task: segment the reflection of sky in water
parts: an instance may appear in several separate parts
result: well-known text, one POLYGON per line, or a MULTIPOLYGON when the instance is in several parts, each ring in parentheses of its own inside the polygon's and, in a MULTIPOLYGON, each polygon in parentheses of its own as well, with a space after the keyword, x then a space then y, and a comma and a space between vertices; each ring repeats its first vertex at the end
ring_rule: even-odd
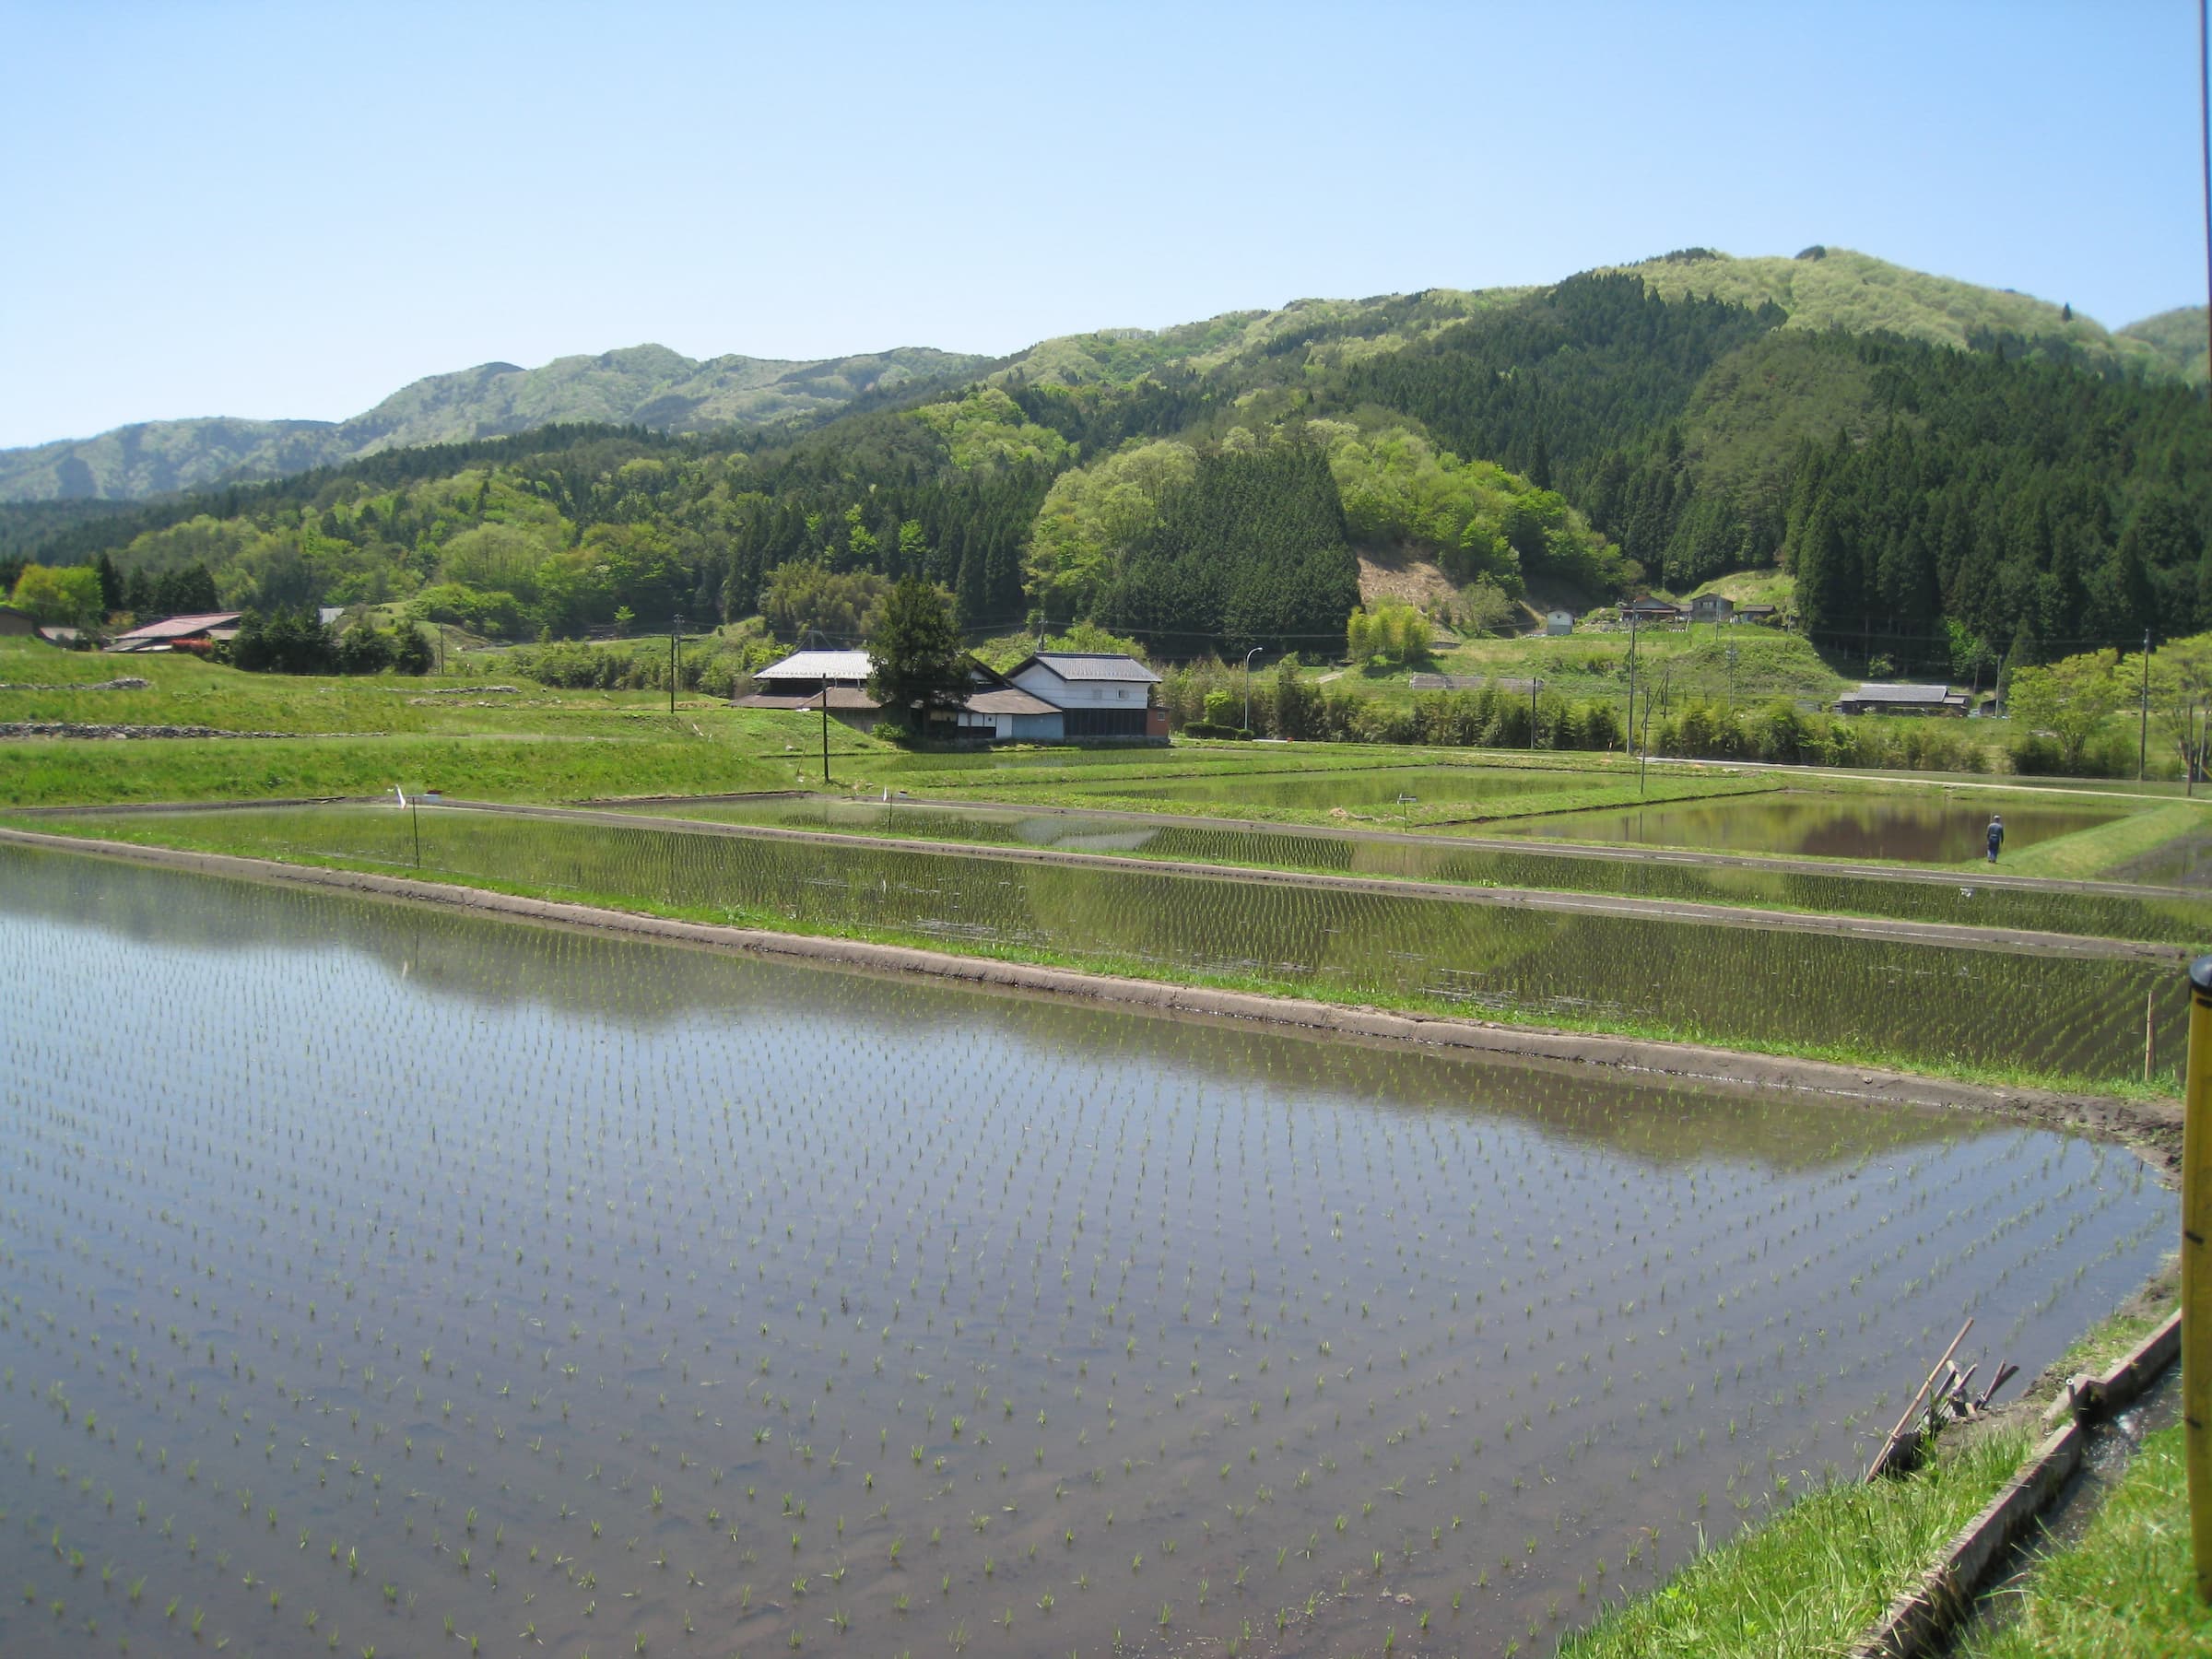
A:
POLYGON ((1394 804, 1407 795, 1424 803, 1469 802, 1523 794, 1551 794, 1586 789, 1600 779, 1563 770, 1517 770, 1484 767, 1424 767, 1273 774, 1237 774, 1160 781, 1083 783, 1085 794, 1169 803, 1248 803, 1253 806, 1318 809, 1394 804))
MULTIPOLYGON (((1722 802, 1683 803, 1584 812, 1495 826, 1499 832, 1537 837, 1779 854, 1950 863, 1982 856, 1992 812, 1985 805, 1786 794, 1739 797, 1722 802)), ((2005 808, 2006 853, 2112 821, 2124 814, 2117 808, 2025 806, 2005 808)))
MULTIPOLYGON (((0 854, 8 1166, 36 1173, 6 1194, 23 1311, 0 1335, 18 1379, 61 1377, 74 1415, 23 1394, 6 1432, 72 1475, 23 1496, 38 1524, 6 1533, 0 1570, 99 1610, 102 1636, 161 1649, 169 1597, 208 1609, 207 1641, 297 1629, 311 1606, 349 1651, 431 1647, 446 1617, 505 1649, 525 1620, 557 1651, 681 1643, 683 1618, 743 1649, 830 1641, 841 1617, 858 1653, 962 1636, 981 1654, 1105 1647, 1117 1627, 1162 1652, 1316 1598, 1307 1646, 1368 1645, 1427 1610, 1460 1650, 1497 1649, 1583 1576, 1641 1586, 1787 1473, 1854 1464, 1968 1312, 1977 1357, 2038 1367, 2140 1277, 2163 1244, 2172 1206, 2124 1154, 1981 1120, 1626 1082, 949 990, 49 855, 0 854), (54 1525, 147 1598, 92 1597, 46 1547, 54 1525)), ((50 1639, 10 1598, 0 1637, 50 1639)))
MULTIPOLYGON (((1779 871, 1733 863, 1606 856, 1600 849, 1553 849, 1531 835, 1523 847, 1467 846, 1455 830, 1412 839, 1313 829, 1262 828, 1232 823, 1135 824, 1111 812, 784 797, 748 803, 656 803, 640 816, 676 816, 688 820, 947 841, 981 845, 1014 844, 1194 862, 1219 862, 1503 887, 1522 887, 2000 926, 2194 945, 2212 932, 2212 910, 2200 901, 1974 885, 1853 874, 1779 871)), ((2139 872, 2116 872, 2118 878, 2156 883, 2170 877, 2139 872)), ((1485 824, 1481 837, 1504 833, 1503 824, 1485 824)), ((1541 822, 1579 825, 1580 816, 1541 822)))
MULTIPOLYGON (((1636 1020, 1651 1030, 1728 1043, 1853 1044, 1865 1055, 2041 1068, 2053 1077, 2109 1078, 2139 1074, 2147 995, 2167 1046, 2185 1019, 2186 987, 2156 961, 2105 953, 1974 950, 1874 934, 1676 919, 1595 905, 1559 908, 1440 900, 1411 889, 1242 879, 1229 872, 1168 872, 1140 863, 982 858, 856 837, 815 841, 676 830, 643 819, 519 815, 453 809, 422 815, 422 869, 454 879, 516 884, 555 899, 672 909, 698 919, 803 931, 872 931, 899 942, 1045 952, 1062 963, 1116 973, 1226 976, 1241 986, 1551 1020, 1636 1020), (1989 1019, 1990 1007, 2036 1008, 2029 1024, 1989 1019)), ((146 816, 102 821, 124 835, 211 839, 225 850, 352 859, 384 869, 414 868, 414 815, 356 806, 146 816)), ((1956 904, 1979 906, 1979 888, 1958 883, 1956 904)))

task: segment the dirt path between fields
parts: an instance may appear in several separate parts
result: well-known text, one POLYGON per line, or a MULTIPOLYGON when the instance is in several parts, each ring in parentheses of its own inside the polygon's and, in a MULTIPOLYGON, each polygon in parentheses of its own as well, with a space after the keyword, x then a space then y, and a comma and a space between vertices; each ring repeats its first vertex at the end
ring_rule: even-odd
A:
POLYGON ((1189 986, 864 941, 694 923, 410 878, 0 829, 0 843, 113 859, 199 874, 259 880, 437 905, 456 910, 824 965, 920 976, 975 988, 1031 993, 1156 1012, 1249 1021, 1360 1040, 1411 1043, 1500 1060, 1593 1065, 1693 1082, 1784 1088, 1843 1100, 1971 1111, 2126 1143, 2168 1175, 2179 1166, 2183 1113, 2179 1101, 2083 1096, 2028 1088, 1998 1088, 1900 1072, 1682 1043, 1591 1034, 1189 986))

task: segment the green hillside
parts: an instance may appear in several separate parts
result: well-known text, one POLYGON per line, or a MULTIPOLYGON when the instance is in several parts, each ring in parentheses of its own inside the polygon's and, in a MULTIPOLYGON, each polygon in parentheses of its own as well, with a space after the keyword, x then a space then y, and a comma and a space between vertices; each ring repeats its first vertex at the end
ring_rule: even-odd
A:
POLYGON ((122 508, 75 500, 0 509, 0 555, 57 564, 108 559, 133 609, 164 573, 205 565, 223 603, 267 609, 367 600, 505 639, 761 614, 781 638, 858 636, 884 583, 913 571, 949 587, 978 634, 1090 622, 1177 657, 1253 646, 1337 656, 1361 559, 1433 571, 1454 616, 1499 618, 1532 594, 1599 604, 1653 585, 1681 593, 1735 572, 1786 583, 1797 622, 1830 654, 1931 677, 1987 676, 1996 664, 2212 627, 2212 463, 2203 392, 2045 332, 2031 347, 2005 333, 2037 317, 1991 301, 1979 322, 1935 278, 1889 286, 1922 297, 1917 335, 1798 325, 1815 279, 1777 287, 1774 267, 1895 270, 1839 253, 1812 261, 1657 261, 1664 273, 1589 273, 1538 290, 1420 293, 1225 315, 1175 329, 1067 335, 965 377, 837 372, 842 413, 735 430, 719 418, 759 391, 796 397, 792 377, 741 387, 739 372, 646 349, 550 366, 536 381, 496 370, 425 383, 386 405, 375 453, 283 480, 122 508), (580 405, 628 418, 487 439, 459 429, 580 405), (1768 270, 1735 299, 1679 279, 1768 270), (688 436, 635 420, 653 386, 664 419, 713 425, 688 436), (1988 349, 1927 338, 1938 314, 1988 349), (429 431, 454 441, 406 448, 400 438, 429 431))
POLYGON ((2170 311, 2126 326, 2118 333, 2124 340, 2139 343, 2151 350, 2169 374, 2198 383, 2207 380, 2207 324, 2205 307, 2187 307, 2170 311))
POLYGON ((2172 312, 2116 333, 2057 302, 1916 271, 1847 249, 1816 246, 1791 257, 1735 257, 1710 250, 1686 250, 1618 269, 1634 273, 1666 299, 1705 295, 1752 308, 1771 302, 1786 313, 1790 328, 1888 334, 1966 349, 2008 351, 2105 372, 2133 369, 2160 377, 2203 374, 2204 315, 2201 310, 2172 312), (2191 317, 2195 328, 2194 352, 2184 356, 2165 342, 2184 331, 2191 317))
POLYGON ((230 481, 280 477, 395 448, 467 441, 562 423, 634 424, 674 432, 755 427, 830 414, 860 399, 973 371, 985 359, 919 347, 806 362, 726 356, 700 362, 653 344, 591 356, 564 358, 531 371, 498 362, 416 381, 366 412, 341 422, 193 419, 135 424, 84 440, 0 451, 0 500, 135 500, 230 481))

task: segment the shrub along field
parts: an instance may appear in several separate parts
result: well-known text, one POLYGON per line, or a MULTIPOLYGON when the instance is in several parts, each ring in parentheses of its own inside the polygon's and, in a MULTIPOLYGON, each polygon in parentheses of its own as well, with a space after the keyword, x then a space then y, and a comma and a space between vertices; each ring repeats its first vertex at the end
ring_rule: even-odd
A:
MULTIPOLYGON (((1445 1057, 807 969, 51 853, 0 850, 0 964, 13 999, 0 1035, 8 1110, 0 1113, 0 1451, 9 1459, 0 1648, 365 1653, 795 1652, 1035 1653, 1533 1652, 1813 1486, 1854 1470, 1970 1307, 1985 1347, 2037 1371, 2157 1259, 2172 1206, 2126 1153, 1989 1119, 1445 1057)), ((1899 1565, 1936 1512, 1881 1545, 1899 1565)))

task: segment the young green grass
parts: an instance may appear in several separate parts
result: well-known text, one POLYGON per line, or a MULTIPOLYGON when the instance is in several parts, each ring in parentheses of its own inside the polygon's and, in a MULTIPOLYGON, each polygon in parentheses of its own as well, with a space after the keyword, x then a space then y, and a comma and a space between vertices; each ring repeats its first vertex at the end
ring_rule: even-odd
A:
POLYGON ((2024 1428, 1979 1435, 1906 1479, 1868 1485, 1847 1479, 1819 1489, 1735 1542, 1700 1555, 1656 1590, 1606 1611, 1592 1628, 1566 1638, 1559 1650, 1565 1659, 1638 1659, 1694 1654, 1702 1659, 1809 1659, 1841 1651, 1928 1564, 1948 1538, 2009 1479, 2033 1439, 2024 1428))
POLYGON ((1987 1614, 1984 1628, 1970 1632, 1960 1650, 1964 1659, 2026 1659, 2053 1654, 2097 1654, 2102 1659, 2155 1659, 2212 1648, 2212 1610, 2194 1597, 2191 1565, 2183 1427, 2178 1424, 2150 1435, 2078 1543, 2046 1557, 1987 1614))

